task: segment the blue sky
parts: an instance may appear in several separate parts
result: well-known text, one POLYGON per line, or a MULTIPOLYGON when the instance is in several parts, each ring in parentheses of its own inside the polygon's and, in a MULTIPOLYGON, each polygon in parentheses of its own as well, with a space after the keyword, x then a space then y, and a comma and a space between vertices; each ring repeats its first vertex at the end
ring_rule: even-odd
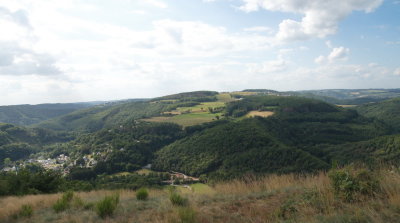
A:
POLYGON ((203 90, 232 91, 253 88, 264 88, 278 90, 288 90, 354 88, 400 88, 400 1, 396 0, 196 0, 16 0, 0 0, 0 83, 1 105, 31 103, 67 102, 152 97, 186 91, 203 90))

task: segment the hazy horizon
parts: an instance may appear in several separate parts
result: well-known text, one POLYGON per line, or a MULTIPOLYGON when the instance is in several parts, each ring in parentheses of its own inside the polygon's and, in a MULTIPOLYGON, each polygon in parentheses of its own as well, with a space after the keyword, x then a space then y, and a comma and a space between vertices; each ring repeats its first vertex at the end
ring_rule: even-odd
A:
POLYGON ((327 0, 323 1, 305 0, 188 0, 184 1, 162 0, 119 0, 115 1, 73 0, 64 1, 48 0, 0 0, 0 83, 1 105, 56 103, 120 100, 136 98, 151 98, 176 93, 200 90, 229 91, 248 89, 268 89, 282 91, 333 89, 400 88, 400 65, 398 59, 400 55, 400 0, 327 0))

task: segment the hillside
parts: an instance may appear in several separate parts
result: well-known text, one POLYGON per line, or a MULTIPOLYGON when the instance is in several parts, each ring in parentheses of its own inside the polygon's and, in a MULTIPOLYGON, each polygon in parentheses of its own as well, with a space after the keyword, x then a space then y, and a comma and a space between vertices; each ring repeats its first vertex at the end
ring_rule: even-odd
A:
POLYGON ((378 102, 393 98, 400 97, 400 89, 332 89, 312 90, 294 91, 280 92, 271 90, 263 89, 247 89, 241 92, 262 95, 268 95, 291 96, 298 96, 315 99, 321 100, 329 103, 341 105, 359 105, 374 102, 378 102))
POLYGON ((184 139, 178 141, 164 148, 157 153, 157 157, 153 163, 154 169, 165 170, 172 170, 186 173, 190 175, 199 176, 202 174, 211 174, 213 178, 226 179, 235 177, 248 172, 263 173, 280 173, 310 171, 329 168, 327 163, 323 162, 301 150, 289 147, 276 140, 273 136, 266 131, 262 124, 255 119, 249 119, 236 123, 229 123, 216 126, 184 139))
POLYGON ((328 89, 326 90, 312 90, 304 91, 288 92, 288 93, 301 96, 319 99, 332 103, 346 105, 358 105, 373 102, 378 102, 397 97, 400 97, 400 89, 328 89))
POLYGON ((312 150, 317 151, 321 157, 325 160, 335 160, 338 164, 343 165, 349 164, 355 162, 366 163, 372 166, 378 166, 383 163, 387 165, 389 164, 396 165, 400 162, 400 135, 391 135, 387 136, 383 136, 364 141, 358 142, 348 143, 337 145, 320 145, 309 149, 312 154, 312 150))
POLYGON ((69 134, 60 132, 54 132, 49 130, 43 129, 29 129, 15 126, 10 124, 6 124, 0 123, 0 167, 6 158, 10 158, 10 161, 15 161, 21 159, 27 158, 30 154, 40 151, 41 146, 53 143, 60 142, 65 142, 73 139, 73 136, 69 134))
POLYGON ((394 132, 399 133, 400 131, 400 98, 393 98, 395 99, 386 100, 381 102, 375 103, 364 104, 364 105, 356 107, 356 110, 362 115, 366 117, 376 118, 377 119, 381 120, 387 124, 388 125, 392 127, 394 132))
POLYGON ((109 128, 132 120, 145 119, 152 122, 170 122, 179 124, 184 126, 188 126, 212 121, 216 116, 215 112, 208 112, 208 107, 214 108, 224 106, 225 102, 216 92, 208 91, 201 91, 197 92, 189 92, 166 96, 150 100, 132 101, 125 101, 100 105, 78 111, 53 119, 39 123, 35 127, 47 128, 55 130, 60 130, 94 132, 104 128, 109 128))
POLYGON ((60 116, 70 113, 74 111, 90 107, 100 103, 101 102, 88 102, 86 103, 76 103, 54 104, 50 104, 28 105, 20 105, 0 106, 0 122, 13 124, 18 125, 29 125, 60 116))
POLYGON ((231 122, 225 123, 205 129, 165 147, 157 153, 157 157, 154 162, 154 168, 161 170, 174 170, 197 176, 205 174, 214 179, 221 179, 234 177, 249 172, 259 173, 272 172, 306 172, 330 167, 331 159, 325 159, 316 151, 309 152, 308 148, 321 144, 328 144, 332 145, 365 140, 386 134, 390 131, 384 124, 359 116, 355 111, 343 109, 317 100, 294 97, 260 96, 248 96, 242 100, 233 102, 227 105, 227 115, 238 118, 231 122), (266 118, 257 117, 253 118, 239 118, 250 111, 259 109, 272 111, 276 114, 266 118))
POLYGON ((76 111, 69 114, 34 125, 36 127, 46 128, 55 130, 84 131, 94 132, 103 128, 115 126, 130 120, 148 117, 158 114, 168 105, 161 103, 150 103, 146 101, 135 102, 125 102, 104 104, 81 110, 76 111))

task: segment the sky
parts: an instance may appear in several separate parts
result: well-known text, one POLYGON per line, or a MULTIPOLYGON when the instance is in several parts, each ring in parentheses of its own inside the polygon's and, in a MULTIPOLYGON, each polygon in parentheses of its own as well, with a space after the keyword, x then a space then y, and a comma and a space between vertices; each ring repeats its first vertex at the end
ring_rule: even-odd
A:
POLYGON ((182 92, 200 90, 233 91, 254 88, 270 89, 282 91, 290 90, 368 88, 400 88, 400 0, 62 0, 0 0, 0 105, 55 103, 153 97, 182 92))

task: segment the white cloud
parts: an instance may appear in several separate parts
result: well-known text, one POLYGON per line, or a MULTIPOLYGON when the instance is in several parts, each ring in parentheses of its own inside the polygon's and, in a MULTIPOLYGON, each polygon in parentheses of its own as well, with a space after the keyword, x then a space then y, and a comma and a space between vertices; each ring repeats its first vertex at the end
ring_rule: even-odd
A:
POLYGON ((161 8, 163 9, 168 8, 168 6, 164 1, 158 0, 145 0, 145 3, 149 4, 155 7, 161 8))
POLYGON ((274 29, 270 28, 271 27, 261 26, 253 26, 255 27, 250 27, 242 29, 246 32, 264 32, 268 34, 272 34, 274 33, 274 29))
POLYGON ((3 7, 0 7, 0 28, 2 35, 0 35, 0 75, 57 75, 62 73, 56 65, 55 66, 56 61, 54 57, 49 54, 35 50, 33 46, 37 40, 27 14, 24 10, 19 10, 13 11, 3 7))
POLYGON ((30 24, 29 21, 27 17, 27 13, 23 10, 18 10, 14 12, 11 11, 6 8, 2 7, 0 7, 0 18, 8 20, 13 22, 19 25, 30 28, 30 24))
MULTIPOLYGON (((319 64, 322 64, 327 62, 332 63, 334 63, 340 61, 344 61, 348 59, 348 56, 350 52, 350 49, 342 46, 340 47, 338 47, 332 48, 332 50, 328 56, 323 56, 321 55, 316 58, 315 59, 314 61, 319 64)), ((330 43, 330 41, 328 45, 330 49, 332 47, 330 43)))
POLYGON ((395 68, 394 75, 400 76, 400 67, 396 69, 395 68))
POLYGON ((332 52, 328 55, 328 59, 330 62, 334 62, 340 60, 346 60, 350 52, 350 50, 349 48, 341 47, 336 47, 338 48, 333 48, 332 52))
POLYGON ((354 11, 363 11, 367 13, 371 12, 382 4, 383 0, 344 0, 340 1, 334 0, 326 0, 322 1, 308 0, 242 0, 245 4, 239 7, 240 9, 247 12, 257 11, 261 9, 272 11, 276 11, 294 13, 303 15, 302 19, 298 21, 290 19, 283 20, 279 25, 279 30, 276 36, 279 41, 291 41, 304 40, 312 38, 322 38, 336 33, 338 28, 338 23, 354 11))

